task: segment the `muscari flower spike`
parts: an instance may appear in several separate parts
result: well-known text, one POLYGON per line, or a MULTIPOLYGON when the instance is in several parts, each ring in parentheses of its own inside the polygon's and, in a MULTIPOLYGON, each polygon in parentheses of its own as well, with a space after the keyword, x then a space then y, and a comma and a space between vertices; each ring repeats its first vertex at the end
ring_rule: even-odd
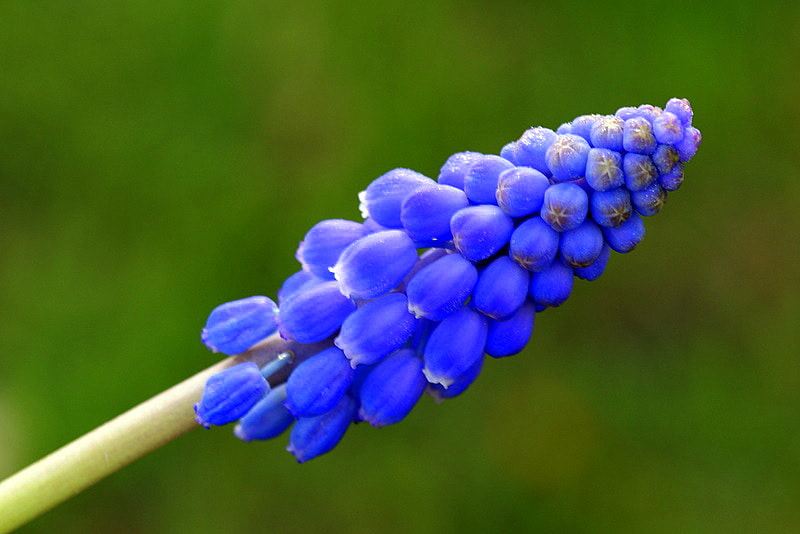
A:
POLYGON ((533 127, 495 154, 459 152, 446 160, 435 181, 410 169, 395 169, 374 180, 358 197, 364 221, 326 220, 311 227, 296 253, 302 269, 288 277, 278 293, 278 305, 266 297, 253 297, 224 304, 212 312, 201 338, 212 351, 239 355, 278 330, 283 338, 299 344, 323 343, 323 348, 294 367, 284 383, 270 385, 266 380, 293 358, 285 352, 259 370, 253 362, 236 365, 211 377, 195 409, 198 422, 206 427, 239 421, 233 433, 244 441, 271 439, 291 428, 288 450, 302 463, 333 449, 353 422, 366 421, 377 428, 404 420, 425 390, 438 401, 461 395, 481 373, 486 354, 496 359, 513 355, 524 349, 533 332, 536 314, 564 303, 572 292, 574 277, 590 281, 601 276, 612 253, 631 252, 645 236, 644 218, 661 212, 668 195, 684 182, 684 164, 694 157, 702 137, 692 124, 693 112, 688 100, 672 98, 663 109, 648 105, 621 108, 611 115, 582 115, 555 130, 533 127))

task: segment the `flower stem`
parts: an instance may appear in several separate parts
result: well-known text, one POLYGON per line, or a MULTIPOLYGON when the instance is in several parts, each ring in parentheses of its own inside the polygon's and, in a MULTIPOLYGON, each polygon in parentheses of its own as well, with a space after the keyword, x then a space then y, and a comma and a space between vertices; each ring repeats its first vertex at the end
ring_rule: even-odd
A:
POLYGON ((261 367, 282 352, 293 351, 296 357, 294 363, 272 377, 273 384, 284 381, 289 369, 320 348, 320 344, 300 346, 283 340, 275 334, 243 354, 225 359, 131 409, 22 470, 0 483, 0 534, 13 530, 139 458, 199 426, 194 420, 193 404, 199 400, 206 381, 211 375, 244 361, 252 361, 261 367))

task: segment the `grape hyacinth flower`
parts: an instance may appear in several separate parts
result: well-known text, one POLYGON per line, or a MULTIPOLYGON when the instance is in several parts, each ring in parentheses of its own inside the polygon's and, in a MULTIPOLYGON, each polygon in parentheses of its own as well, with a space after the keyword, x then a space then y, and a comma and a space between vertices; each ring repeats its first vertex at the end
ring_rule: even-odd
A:
POLYGON ((499 359, 521 352, 532 335, 537 312, 566 303, 577 278, 592 281, 602 276, 613 253, 630 253, 645 237, 644 219, 662 211, 668 195, 684 183, 684 166, 696 153, 702 135, 692 124, 693 112, 686 99, 671 99, 664 109, 648 105, 620 108, 611 115, 582 115, 554 130, 542 127, 529 128, 518 140, 505 144, 498 155, 468 151, 455 154, 445 161, 435 181, 409 169, 394 169, 375 179, 359 196, 364 222, 327 219, 310 228, 296 253, 301 269, 286 280, 278 294, 279 305, 262 296, 224 304, 212 312, 201 339, 212 349, 231 354, 241 353, 277 330, 285 341, 301 348, 316 343, 314 350, 276 376, 277 360, 263 368, 243 363, 212 376, 196 409, 198 422, 204 425, 222 425, 239 420, 233 433, 244 441, 272 439, 290 428, 288 450, 302 463, 333 449, 353 422, 366 421, 376 427, 398 423, 408 416, 425 391, 439 401, 460 395, 480 376, 486 354, 499 359))

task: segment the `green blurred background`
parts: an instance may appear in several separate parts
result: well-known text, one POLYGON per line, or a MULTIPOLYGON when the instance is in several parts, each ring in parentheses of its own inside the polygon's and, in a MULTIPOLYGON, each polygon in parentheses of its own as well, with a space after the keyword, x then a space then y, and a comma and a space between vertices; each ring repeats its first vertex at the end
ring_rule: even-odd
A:
POLYGON ((311 224, 328 217, 358 218, 356 193, 392 167, 410 167, 434 177, 447 155, 460 150, 495 151, 533 125, 557 126, 577 115, 644 103, 663 105, 672 95, 691 99, 704 140, 683 187, 648 225, 648 237, 633 254, 613 257, 603 278, 591 284, 579 281, 568 304, 539 316, 533 342, 520 357, 488 362, 481 378, 464 397, 438 405, 426 396, 405 423, 379 430, 355 426, 335 452, 299 467, 285 450, 285 439, 243 445, 225 429, 192 432, 21 529, 28 533, 317 532, 460 532, 474 530, 565 532, 800 532, 800 214, 800 105, 800 6, 787 2, 569 3, 412 1, 396 6, 375 2, 137 1, 133 2, 0 2, 0 467, 1 478, 216 360, 197 339, 208 311, 221 302, 255 294, 274 295, 283 278, 295 271, 294 248, 311 224))

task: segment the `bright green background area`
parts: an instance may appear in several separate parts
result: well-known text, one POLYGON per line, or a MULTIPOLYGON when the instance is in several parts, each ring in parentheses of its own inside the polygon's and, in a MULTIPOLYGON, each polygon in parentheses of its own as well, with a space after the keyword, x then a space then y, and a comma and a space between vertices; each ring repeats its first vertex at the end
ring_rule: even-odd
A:
POLYGON ((595 283, 578 282, 568 304, 540 315, 530 347, 516 358, 488 362, 481 378, 464 397, 438 405, 426 396, 405 423, 379 430, 355 426, 334 452, 300 467, 284 449, 286 439, 243 445, 226 430, 196 431, 101 483, 21 530, 26 533, 391 532, 539 531, 544 532, 800 532, 800 165, 800 68, 800 8, 790 2, 615 4, 596 2, 406 2, 395 8, 379 2, 53 2, 0 2, 0 478, 216 360, 197 339, 208 312, 219 303, 254 294, 273 295, 283 279, 297 269, 293 251, 307 229, 321 218, 358 218, 356 193, 392 167, 410 167, 434 177, 448 154, 465 149, 493 152, 534 124, 555 127, 577 115, 688 96, 705 139, 681 190, 671 195, 663 214, 647 221, 648 237, 633 254, 613 256, 605 275, 595 283))

